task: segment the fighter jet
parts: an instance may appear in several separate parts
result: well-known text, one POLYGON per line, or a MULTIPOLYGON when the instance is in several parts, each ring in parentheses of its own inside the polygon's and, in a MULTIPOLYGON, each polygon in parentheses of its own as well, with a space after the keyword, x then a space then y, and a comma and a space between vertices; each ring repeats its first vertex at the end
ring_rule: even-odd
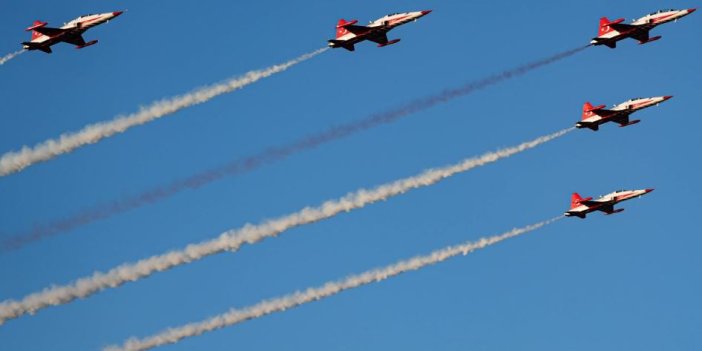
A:
POLYGON ((626 38, 632 38, 638 40, 640 44, 646 44, 661 39, 661 36, 650 38, 648 32, 657 26, 671 21, 675 21, 697 10, 691 7, 691 9, 679 10, 674 9, 657 11, 635 20, 629 24, 624 24, 624 18, 611 21, 606 17, 600 18, 599 32, 597 37, 592 39, 591 44, 596 46, 599 45, 605 45, 611 48, 616 48, 617 42, 626 38))
POLYGON ((630 199, 640 197, 653 191, 654 189, 633 190, 619 190, 602 196, 595 200, 591 197, 583 198, 577 193, 572 194, 570 210, 563 214, 568 217, 575 216, 584 219, 588 213, 596 211, 601 211, 608 215, 622 212, 625 209, 614 209, 614 205, 630 199))
POLYGON ((123 11, 110 12, 99 14, 90 14, 81 16, 64 24, 62 27, 58 28, 45 27, 48 23, 37 20, 32 26, 26 29, 26 31, 32 31, 32 37, 31 41, 22 43, 24 49, 29 50, 39 50, 49 54, 52 53, 51 46, 60 42, 64 42, 75 45, 77 49, 79 49, 96 44, 98 40, 93 40, 86 43, 82 36, 83 33, 90 28, 108 22, 123 13, 123 11))
POLYGON ((660 104, 662 102, 669 100, 673 96, 659 96, 661 97, 641 98, 635 98, 614 106, 612 109, 605 109, 605 105, 593 106, 590 102, 586 102, 583 106, 582 120, 576 123, 576 128, 588 128, 594 131, 598 130, 600 125, 607 122, 616 122, 622 127, 629 126, 640 122, 640 120, 629 121, 629 116, 635 112, 645 108, 660 104))
POLYGON ((336 27, 336 39, 329 40, 329 47, 334 48, 342 47, 350 51, 355 51, 355 44, 365 40, 369 40, 378 44, 378 48, 394 44, 400 41, 400 39, 388 40, 387 33, 394 28, 409 22, 414 21, 430 13, 431 10, 422 11, 390 14, 371 22, 366 26, 356 25, 357 20, 347 21, 341 18, 336 27))

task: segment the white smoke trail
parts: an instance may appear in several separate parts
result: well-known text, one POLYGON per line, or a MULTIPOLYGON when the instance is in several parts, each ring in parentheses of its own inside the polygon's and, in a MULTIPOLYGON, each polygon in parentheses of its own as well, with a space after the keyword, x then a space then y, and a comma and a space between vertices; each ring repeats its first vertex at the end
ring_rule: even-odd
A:
POLYGON ((121 346, 107 346, 104 351, 141 351, 168 344, 173 344, 185 338, 191 337, 277 312, 279 312, 335 295, 344 291, 373 283, 383 281, 409 271, 418 270, 427 266, 433 265, 459 255, 466 255, 471 252, 535 230, 564 218, 560 216, 549 220, 520 228, 516 228, 503 234, 481 239, 475 242, 470 242, 437 250, 425 256, 419 256, 384 267, 371 270, 339 280, 326 283, 318 287, 310 288, 277 298, 263 301, 251 306, 241 309, 233 309, 223 314, 209 318, 203 321, 188 324, 175 328, 171 328, 152 336, 141 339, 132 338, 128 340, 121 346))
POLYGON ((464 160, 456 164, 441 168, 428 170, 418 175, 391 182, 369 190, 362 189, 335 200, 330 200, 317 207, 308 207, 294 213, 256 225, 248 224, 241 228, 225 232, 217 238, 196 244, 192 244, 182 249, 140 260, 134 263, 125 263, 106 272, 97 272, 90 276, 79 279, 67 285, 50 287, 42 291, 28 295, 19 301, 7 300, 0 303, 0 324, 28 313, 33 313, 48 306, 65 304, 79 298, 83 298, 105 289, 118 287, 128 282, 145 278, 156 272, 162 271, 228 250, 233 251, 238 250, 245 243, 253 244, 266 238, 275 236, 288 229, 332 217, 342 212, 358 209, 370 204, 402 194, 410 190, 428 186, 459 173, 494 162, 540 145, 571 132, 575 128, 568 128, 515 146, 484 154, 479 157, 464 160))
POLYGON ((20 50, 6 55, 1 58, 0 59, 0 65, 2 65, 6 63, 8 61, 21 54, 25 52, 25 50, 20 50))
POLYGON ((203 103, 217 96, 240 89, 257 81, 283 71, 297 64, 307 60, 329 49, 323 48, 284 63, 261 70, 250 71, 244 75, 213 85, 198 89, 184 95, 158 101, 147 106, 132 114, 119 116, 110 121, 89 125, 77 132, 64 134, 56 139, 50 139, 31 147, 23 146, 21 150, 8 152, 0 157, 0 176, 5 176, 17 172, 36 163, 46 161, 80 147, 98 142, 102 139, 124 132, 130 128, 150 122, 191 106, 203 103))

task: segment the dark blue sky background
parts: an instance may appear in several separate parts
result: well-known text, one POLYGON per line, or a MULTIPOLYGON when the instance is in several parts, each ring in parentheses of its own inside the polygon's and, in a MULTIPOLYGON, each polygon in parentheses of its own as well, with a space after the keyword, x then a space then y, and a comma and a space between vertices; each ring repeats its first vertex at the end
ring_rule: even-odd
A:
MULTIPOLYGON (((657 188, 652 195, 625 204, 627 211, 615 216, 592 215, 588 220, 567 219, 537 232, 447 263, 163 348, 167 350, 420 350, 433 349, 510 350, 698 350, 702 348, 699 211, 700 149, 700 70, 702 21, 697 13, 654 30, 664 39, 642 47, 629 40, 615 50, 598 47, 539 70, 382 127, 329 144, 244 175, 227 178, 196 190, 0 255, 0 300, 12 299, 101 270, 214 237, 228 229, 286 214, 363 187, 369 187, 571 126, 579 119, 583 101, 609 105, 640 96, 674 95, 674 99, 636 115, 643 123, 624 129, 609 124, 597 133, 582 129, 539 148, 364 209, 296 229, 235 253, 222 254, 81 300, 8 322, 0 328, 0 350, 90 350, 206 317, 431 250, 550 218, 567 209, 572 191, 592 196, 622 188, 657 188)), ((688 8, 699 4, 680 1, 593 1, 565 4, 559 1, 502 2, 488 1, 367 1, 241 2, 219 1, 117 1, 105 3, 39 1, 6 3, 0 14, 0 54, 14 52, 30 35, 22 30, 38 18, 56 25, 85 13, 130 9, 117 20, 86 32, 86 39, 100 39, 100 44, 79 51, 64 43, 54 47, 54 54, 26 53, 0 67, 0 149, 2 153, 135 110, 150 102, 287 60, 326 45, 339 18, 356 19, 363 23, 391 12, 434 9, 429 16, 390 32, 390 38, 403 38, 399 44, 378 50, 373 43, 361 43, 354 54, 336 49, 244 89, 0 179, 0 238, 4 239, 42 223, 163 184, 300 137, 583 44, 596 35, 599 16, 633 19, 663 7, 688 8)))

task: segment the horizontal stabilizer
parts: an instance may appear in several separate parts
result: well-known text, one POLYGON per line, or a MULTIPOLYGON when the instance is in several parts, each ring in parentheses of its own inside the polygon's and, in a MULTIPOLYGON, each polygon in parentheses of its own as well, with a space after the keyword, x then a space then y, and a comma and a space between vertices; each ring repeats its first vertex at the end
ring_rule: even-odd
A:
POLYGON ((586 112, 590 112, 598 110, 603 109, 607 106, 605 105, 601 105, 597 106, 590 106, 583 109, 585 113, 586 112))
POLYGON ((610 22, 602 23, 601 25, 602 27, 615 25, 624 22, 625 20, 624 18, 620 18, 618 19, 610 22))
POLYGON ((342 19, 343 20, 340 20, 336 27, 338 30, 338 28, 342 28, 353 25, 359 22, 357 21, 359 20, 354 20, 347 22, 346 21, 342 19))
POLYGON ((39 28, 46 26, 48 24, 47 22, 43 22, 37 21, 35 24, 25 29, 27 31, 31 31, 36 29, 39 28))

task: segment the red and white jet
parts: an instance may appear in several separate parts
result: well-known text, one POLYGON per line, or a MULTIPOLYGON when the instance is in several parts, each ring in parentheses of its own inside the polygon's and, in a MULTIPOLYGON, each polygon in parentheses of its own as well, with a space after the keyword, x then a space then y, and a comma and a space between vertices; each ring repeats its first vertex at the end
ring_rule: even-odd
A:
POLYGON ((628 38, 632 38, 638 40, 640 44, 646 44, 658 40, 662 36, 658 36, 651 38, 649 36, 649 31, 661 24, 677 20, 697 10, 691 7, 691 9, 679 10, 672 9, 668 10, 661 10, 647 15, 636 20, 629 24, 624 24, 624 18, 611 21, 606 17, 601 17, 598 36, 591 41, 591 45, 605 45, 611 48, 615 48, 618 41, 628 38))
POLYGON ((365 40, 369 40, 378 44, 378 48, 394 44, 400 41, 400 39, 388 40, 387 33, 394 28, 409 22, 415 21, 433 11, 430 10, 390 14, 371 22, 366 26, 356 25, 357 20, 347 21, 341 18, 336 27, 336 39, 329 40, 329 46, 333 48, 342 47, 350 51, 355 51, 355 44, 365 40))
POLYGON ((641 122, 639 120, 630 121, 629 116, 635 112, 659 104, 672 98, 672 96, 659 96, 661 97, 641 98, 635 98, 614 106, 612 109, 605 109, 605 105, 593 106, 590 102, 586 102, 583 106, 582 120, 576 123, 576 128, 588 128, 597 131, 602 123, 615 122, 619 124, 621 128, 641 122))
POLYGON ((108 22, 123 13, 123 11, 110 12, 99 14, 90 14, 81 16, 64 24, 62 27, 58 28, 45 27, 48 23, 37 20, 32 26, 26 29, 26 31, 32 31, 32 37, 31 41, 22 43, 24 49, 29 50, 39 50, 48 53, 52 53, 51 46, 60 42, 64 42, 75 45, 79 49, 96 44, 98 40, 93 40, 86 43, 82 36, 83 33, 90 28, 108 22))
POLYGON ((588 213, 596 211, 601 211, 608 215, 622 212, 625 209, 614 209, 614 205, 630 199, 640 197, 653 191, 654 189, 631 190, 619 190, 602 196, 595 200, 591 197, 583 198, 577 193, 572 194, 570 210, 563 214, 568 217, 575 216, 584 219, 588 213))

